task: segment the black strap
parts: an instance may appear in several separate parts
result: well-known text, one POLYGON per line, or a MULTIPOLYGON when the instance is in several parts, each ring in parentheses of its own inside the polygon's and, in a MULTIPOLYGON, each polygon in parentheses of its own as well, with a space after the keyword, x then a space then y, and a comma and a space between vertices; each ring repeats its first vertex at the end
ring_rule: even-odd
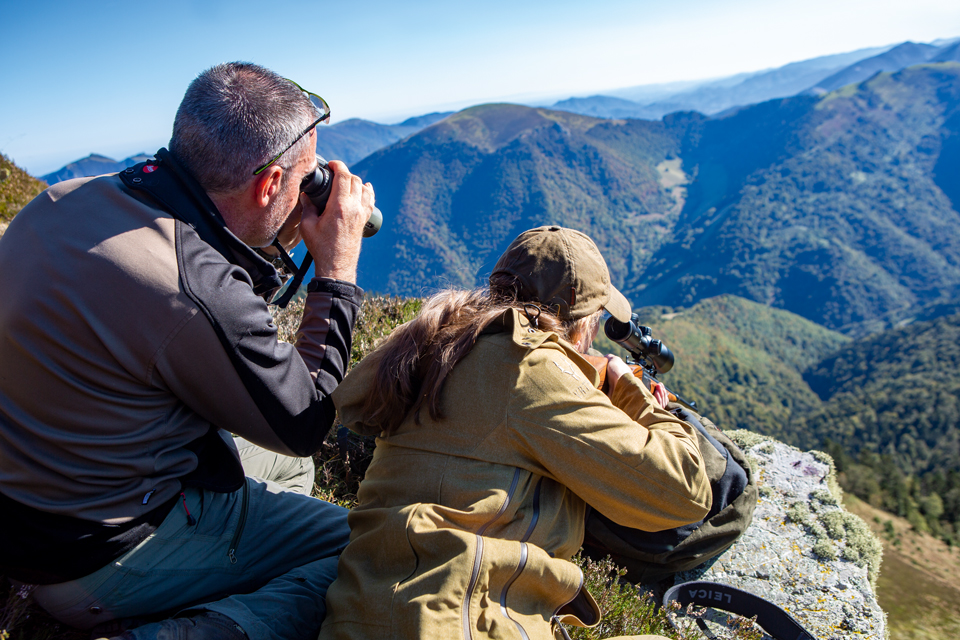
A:
POLYGON ((810 633, 793 617, 780 607, 751 593, 723 584, 705 581, 692 581, 673 586, 664 594, 663 603, 665 607, 673 600, 684 606, 691 604, 715 608, 749 618, 755 616, 757 624, 776 640, 818 640, 810 633))
POLYGON ((299 289, 309 268, 311 267, 313 260, 312 255, 308 251, 299 268, 297 268, 291 257, 287 253, 279 242, 275 241, 273 246, 279 250, 281 256, 288 268, 292 270, 295 274, 289 282, 283 294, 277 299, 270 302, 282 309, 286 307, 289 302, 299 289))

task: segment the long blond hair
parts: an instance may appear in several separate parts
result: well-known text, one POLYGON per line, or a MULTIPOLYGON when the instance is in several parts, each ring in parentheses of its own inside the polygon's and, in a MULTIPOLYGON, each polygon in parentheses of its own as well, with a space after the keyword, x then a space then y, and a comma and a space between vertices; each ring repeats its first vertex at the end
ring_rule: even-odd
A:
POLYGON ((446 378, 460 360, 470 352, 480 334, 492 323, 514 308, 536 318, 539 330, 555 332, 567 341, 583 332, 588 324, 599 320, 599 314, 575 320, 560 320, 551 307, 518 299, 519 286, 513 277, 500 274, 491 277, 490 287, 472 290, 446 290, 429 298, 415 319, 393 331, 379 348, 379 363, 373 387, 367 396, 362 412, 364 423, 378 425, 384 433, 392 433, 412 411, 418 425, 421 410, 425 405, 432 420, 441 420, 440 397, 446 378))

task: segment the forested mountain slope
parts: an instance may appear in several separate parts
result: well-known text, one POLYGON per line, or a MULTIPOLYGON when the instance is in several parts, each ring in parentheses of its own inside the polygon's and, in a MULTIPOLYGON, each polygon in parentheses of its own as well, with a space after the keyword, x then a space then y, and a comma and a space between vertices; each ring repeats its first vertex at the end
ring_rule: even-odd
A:
POLYGON ((559 224, 585 230, 603 247, 616 281, 623 281, 629 273, 638 273, 670 232, 679 212, 678 199, 681 195, 673 186, 665 161, 679 150, 678 142, 661 123, 634 120, 608 121, 567 113, 504 104, 479 106, 462 111, 387 149, 379 151, 355 167, 358 174, 375 185, 379 206, 386 216, 382 232, 366 241, 361 258, 361 279, 369 290, 414 295, 446 285, 471 286, 491 270, 497 257, 520 231, 544 224, 559 224))
POLYGON ((894 74, 882 74, 863 84, 848 87, 820 98, 800 97, 758 104, 725 119, 673 124, 687 129, 681 154, 684 170, 696 176, 670 242, 664 244, 646 270, 627 285, 627 296, 641 304, 690 304, 705 297, 729 293, 791 311, 831 328, 860 334, 885 313, 903 313, 912 306, 955 295, 960 285, 960 217, 954 205, 958 148, 957 124, 960 101, 960 63, 917 66, 894 74))
POLYGON ((30 176, 22 169, 4 155, 0 153, 0 236, 2 236, 9 223, 19 211, 47 186, 44 182, 30 176))
MULTIPOLYGON (((698 401, 699 409, 723 428, 741 428, 775 437, 800 448, 824 448, 835 457, 845 489, 878 507, 911 519, 916 527, 960 544, 960 317, 956 300, 925 311, 931 318, 853 341, 790 313, 728 295, 703 300, 689 308, 647 307, 639 310, 640 320, 677 355, 676 366, 660 378, 668 387, 686 399, 698 401)), ((621 352, 611 342, 598 341, 603 352, 621 352)))
POLYGON ((365 159, 355 170, 373 183, 386 218, 382 233, 366 242, 361 259, 361 279, 372 291, 416 295, 447 285, 470 286, 483 280, 508 242, 522 230, 547 223, 581 228, 595 239, 609 261, 613 278, 636 305, 689 306, 704 298, 729 293, 795 313, 827 327, 854 335, 875 331, 919 307, 957 294, 960 288, 960 180, 960 63, 915 66, 894 74, 883 74, 821 97, 803 96, 756 104, 726 118, 711 119, 696 113, 675 113, 661 121, 609 120, 514 105, 486 105, 465 110, 365 159))
POLYGON ((917 526, 960 544, 960 312, 865 338, 847 346, 809 370, 803 377, 824 401, 822 409, 806 418, 810 438, 834 443, 829 447, 848 479, 848 489, 876 506, 909 518, 917 526))
POLYGON ((661 339, 675 354, 677 362, 671 371, 661 376, 665 384, 683 398, 696 401, 701 411, 724 428, 741 428, 772 436, 795 445, 813 446, 808 440, 798 437, 797 418, 821 410, 822 402, 803 379, 802 372, 835 352, 850 339, 817 325, 796 315, 732 296, 705 299, 690 308, 646 307, 639 311, 641 322, 652 328, 654 338, 661 339))

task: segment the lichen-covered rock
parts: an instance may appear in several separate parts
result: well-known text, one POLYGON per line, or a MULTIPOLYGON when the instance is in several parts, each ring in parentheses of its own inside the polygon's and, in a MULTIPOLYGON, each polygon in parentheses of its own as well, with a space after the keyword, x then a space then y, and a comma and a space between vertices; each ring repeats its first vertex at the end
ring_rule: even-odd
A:
MULTIPOLYGON (((723 583, 751 592, 776 604, 790 613, 816 637, 822 640, 886 639, 886 619, 877 602, 874 589, 882 552, 881 544, 863 521, 840 506, 840 490, 835 481, 832 459, 819 452, 802 452, 790 446, 746 432, 726 432, 740 444, 758 475, 760 497, 751 526, 731 548, 705 567, 677 576, 675 583, 698 579, 723 583)), ((708 619, 722 620, 723 616, 710 613, 708 619)))

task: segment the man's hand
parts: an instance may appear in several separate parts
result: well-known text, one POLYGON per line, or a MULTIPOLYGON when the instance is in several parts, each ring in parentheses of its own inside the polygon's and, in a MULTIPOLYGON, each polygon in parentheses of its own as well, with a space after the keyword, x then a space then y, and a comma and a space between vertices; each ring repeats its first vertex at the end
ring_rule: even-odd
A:
POLYGON ((303 208, 299 230, 315 262, 315 276, 355 282, 363 229, 374 207, 375 197, 371 183, 363 184, 360 178, 350 173, 345 164, 339 161, 330 161, 329 168, 334 174, 330 197, 321 216, 304 193, 299 197, 303 208))

